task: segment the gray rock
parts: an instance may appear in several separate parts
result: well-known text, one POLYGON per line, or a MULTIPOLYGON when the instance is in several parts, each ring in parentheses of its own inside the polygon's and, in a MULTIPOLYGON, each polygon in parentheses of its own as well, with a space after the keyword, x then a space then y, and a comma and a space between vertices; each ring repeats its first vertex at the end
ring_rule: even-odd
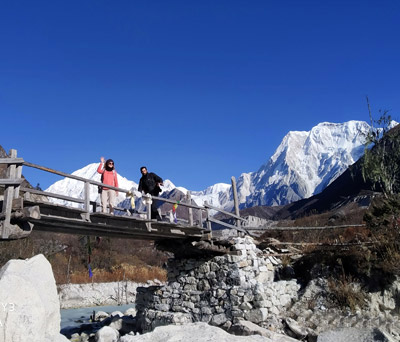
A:
POLYGON ((228 331, 230 333, 236 335, 245 336, 254 335, 256 334, 270 338, 272 338, 273 333, 270 331, 264 328, 260 327, 260 326, 249 321, 243 320, 239 320, 236 324, 232 325, 228 331))
POLYGON ((137 336, 126 335, 120 338, 120 342, 170 342, 179 341, 202 342, 208 341, 229 342, 275 342, 268 338, 260 335, 246 336, 234 336, 217 327, 211 326, 205 323, 198 322, 196 323, 188 324, 180 326, 165 326, 156 328, 153 332, 137 336))
POLYGON ((110 316, 113 317, 117 316, 122 317, 124 316, 122 312, 120 311, 115 311, 111 313, 110 316))
POLYGON ((89 340, 90 335, 89 337, 89 335, 83 332, 84 333, 81 333, 79 342, 88 342, 89 340))
POLYGON ((224 313, 219 313, 221 314, 213 315, 213 316, 211 320, 210 324, 216 326, 220 326, 227 322, 228 319, 224 313))
POLYGON ((124 312, 124 316, 130 316, 135 317, 137 312, 136 308, 132 307, 133 308, 129 308, 124 312))
POLYGON ((122 327, 123 321, 123 319, 122 318, 118 316, 113 316, 111 322, 108 326, 118 331, 120 331, 122 327))
POLYGON ((328 331, 321 333, 318 337, 317 342, 371 342, 391 342, 395 341, 378 329, 367 329, 345 328, 334 330, 328 331))
POLYGON ((308 333, 306 329, 302 327, 294 320, 290 318, 287 318, 286 317, 285 322, 289 328, 294 334, 297 337, 295 338, 304 339, 308 334, 308 333))
POLYGON ((79 333, 75 333, 71 335, 70 342, 80 342, 81 340, 81 335, 80 337, 79 333))
POLYGON ((266 320, 268 316, 268 309, 264 308, 260 308, 258 309, 254 309, 244 313, 245 318, 250 321, 254 323, 260 323, 266 320))
POLYGON ((103 311, 97 311, 96 313, 95 311, 94 321, 97 322, 103 321, 105 319, 109 317, 109 314, 103 311))
POLYGON ((119 336, 119 332, 113 328, 112 328, 108 326, 105 326, 96 332, 95 337, 95 341, 98 342, 118 342, 119 336))

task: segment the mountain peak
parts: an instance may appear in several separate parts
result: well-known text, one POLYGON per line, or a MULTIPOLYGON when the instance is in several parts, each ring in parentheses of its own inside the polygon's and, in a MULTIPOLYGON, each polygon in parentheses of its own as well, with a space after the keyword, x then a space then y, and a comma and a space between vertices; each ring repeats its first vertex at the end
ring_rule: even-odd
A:
POLYGON ((246 201, 240 206, 247 207, 258 205, 281 205, 309 197, 321 191, 357 160, 362 156, 364 149, 365 134, 370 127, 366 122, 353 120, 343 123, 322 122, 315 126, 309 131, 291 131, 285 136, 273 155, 257 172, 252 174, 249 181, 241 181, 240 184, 244 184, 239 189, 239 193, 246 193, 246 201))

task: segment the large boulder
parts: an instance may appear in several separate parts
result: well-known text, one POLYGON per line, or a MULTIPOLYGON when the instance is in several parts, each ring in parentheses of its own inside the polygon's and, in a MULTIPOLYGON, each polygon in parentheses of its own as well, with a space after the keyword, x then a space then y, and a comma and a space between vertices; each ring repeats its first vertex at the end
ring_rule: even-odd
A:
POLYGON ((95 336, 95 341, 98 342, 117 342, 119 338, 119 334, 118 330, 108 326, 104 326, 104 327, 97 331, 96 335, 95 336))
POLYGON ((30 259, 24 260, 10 260, 0 271, 0 341, 15 342, 24 342, 29 341, 36 342, 61 342, 68 341, 65 336, 60 334, 60 308, 55 280, 52 272, 51 265, 43 255, 38 255, 30 259))
POLYGON ((395 342, 386 332, 376 328, 366 328, 362 329, 350 328, 341 328, 339 329, 333 330, 321 333, 318 337, 317 342, 347 342, 351 341, 374 342, 395 342))
POLYGON ((157 327, 154 331, 137 336, 127 335, 120 338, 120 342, 170 342, 179 341, 202 342, 208 341, 229 342, 276 342, 264 336, 257 335, 249 336, 235 336, 229 334, 220 328, 208 325, 207 323, 197 322, 183 325, 174 325, 157 327))

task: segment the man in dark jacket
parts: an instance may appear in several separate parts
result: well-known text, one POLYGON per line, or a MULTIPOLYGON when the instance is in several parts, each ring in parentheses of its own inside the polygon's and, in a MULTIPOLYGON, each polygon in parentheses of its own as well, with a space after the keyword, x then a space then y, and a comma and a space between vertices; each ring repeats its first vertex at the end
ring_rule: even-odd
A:
MULTIPOLYGON (((159 176, 152 172, 148 172, 146 167, 142 166, 140 169, 142 176, 139 182, 138 191, 140 192, 144 192, 145 194, 149 194, 153 196, 158 196, 161 191, 160 185, 161 187, 163 184, 163 180, 159 176)), ((153 199, 151 207, 151 218, 161 221, 161 218, 157 210, 157 201, 153 199)))

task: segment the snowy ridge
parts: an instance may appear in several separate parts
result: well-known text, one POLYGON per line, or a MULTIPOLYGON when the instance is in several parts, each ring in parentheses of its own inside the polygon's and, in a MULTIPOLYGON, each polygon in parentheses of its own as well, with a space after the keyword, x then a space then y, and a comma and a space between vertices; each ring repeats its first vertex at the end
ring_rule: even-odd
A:
POLYGON ((350 121, 343 123, 333 123, 323 122, 312 128, 310 132, 302 131, 291 131, 283 138, 282 142, 268 162, 261 166, 257 172, 249 174, 242 174, 239 179, 240 186, 238 190, 241 195, 241 207, 247 207, 258 205, 280 205, 285 204, 309 197, 320 192, 363 155, 364 149, 365 134, 370 127, 366 122, 358 121, 350 121))
MULTIPOLYGON (((362 156, 364 152, 364 137, 370 126, 364 121, 349 121, 344 123, 333 123, 323 122, 314 127, 309 131, 291 131, 284 138, 270 159, 260 167, 257 172, 244 173, 237 179, 238 195, 241 208, 259 205, 281 205, 309 197, 320 192, 362 156)), ((205 201, 214 206, 230 211, 233 207, 233 198, 230 184, 217 183, 201 191, 191 191, 191 197, 197 205, 203 205, 205 201)), ((73 197, 83 197, 83 182, 68 179, 64 179, 53 184, 46 191, 58 193, 73 197)), ((72 174, 82 177, 99 181, 101 176, 97 172, 98 163, 92 163, 72 174)), ((175 185, 169 180, 165 180, 162 188, 164 196, 169 196, 179 191, 186 195, 189 190, 175 185)), ((133 188, 137 191, 138 184, 118 174, 118 179, 120 187, 128 190, 133 188)), ((90 192, 91 201, 100 201, 96 186, 92 186, 90 192)), ((119 194, 118 201, 126 206, 125 194, 119 194)), ((58 203, 65 204, 65 201, 54 200, 58 203)), ((140 200, 136 206, 140 205, 140 200)))
POLYGON ((218 183, 202 191, 192 191, 191 196, 197 205, 202 205, 206 202, 211 205, 217 207, 226 207, 228 202, 230 198, 231 185, 223 183, 218 183))

